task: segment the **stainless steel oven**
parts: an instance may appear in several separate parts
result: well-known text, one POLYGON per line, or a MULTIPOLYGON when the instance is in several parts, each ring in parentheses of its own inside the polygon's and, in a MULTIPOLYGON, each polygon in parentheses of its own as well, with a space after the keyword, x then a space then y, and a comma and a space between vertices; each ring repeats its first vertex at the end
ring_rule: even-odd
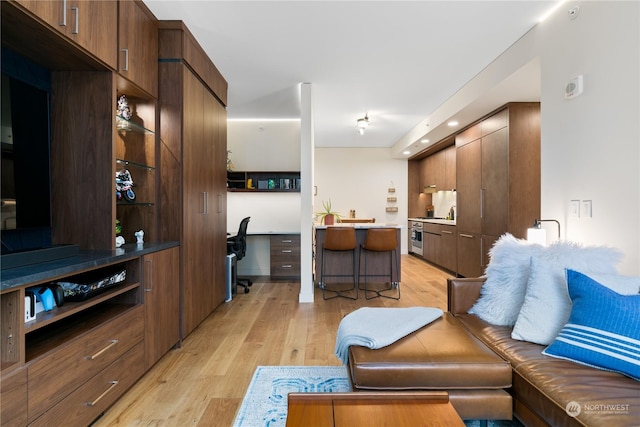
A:
POLYGON ((419 221, 411 221, 411 246, 409 251, 415 254, 423 255, 423 223, 419 221))

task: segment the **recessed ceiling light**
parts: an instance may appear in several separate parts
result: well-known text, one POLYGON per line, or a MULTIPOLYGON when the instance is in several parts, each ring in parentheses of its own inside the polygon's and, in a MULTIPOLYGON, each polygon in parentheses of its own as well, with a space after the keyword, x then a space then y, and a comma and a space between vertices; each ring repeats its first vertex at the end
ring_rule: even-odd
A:
POLYGON ((431 141, 428 139, 422 139, 420 142, 424 144, 428 143, 431 141))
POLYGON ((458 121, 453 120, 448 122, 448 126, 453 127, 453 126, 457 126, 458 125, 458 121))
POLYGON ((409 155, 410 153, 410 151, 408 150, 406 150, 404 151, 403 152, 404 155, 409 155))

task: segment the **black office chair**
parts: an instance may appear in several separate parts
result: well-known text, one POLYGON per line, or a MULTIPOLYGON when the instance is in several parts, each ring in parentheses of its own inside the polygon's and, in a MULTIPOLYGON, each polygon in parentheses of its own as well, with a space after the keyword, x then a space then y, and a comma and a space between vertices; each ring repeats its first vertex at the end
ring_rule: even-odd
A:
MULTIPOLYGON (((250 217, 246 217, 241 221, 238 232, 236 235, 227 239, 227 254, 235 254, 237 262, 245 256, 246 250, 246 236, 248 224, 250 220, 250 217)), ((253 284, 251 280, 247 278, 236 278, 236 287, 239 286, 243 287, 245 293, 249 293, 249 287, 253 284)))

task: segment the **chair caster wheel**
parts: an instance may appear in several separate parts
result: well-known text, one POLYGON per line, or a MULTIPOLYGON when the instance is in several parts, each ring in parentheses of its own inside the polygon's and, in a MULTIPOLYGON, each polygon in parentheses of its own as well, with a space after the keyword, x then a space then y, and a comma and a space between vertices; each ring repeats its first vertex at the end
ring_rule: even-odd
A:
POLYGON ((244 293, 249 293, 250 289, 249 288, 245 288, 244 293))

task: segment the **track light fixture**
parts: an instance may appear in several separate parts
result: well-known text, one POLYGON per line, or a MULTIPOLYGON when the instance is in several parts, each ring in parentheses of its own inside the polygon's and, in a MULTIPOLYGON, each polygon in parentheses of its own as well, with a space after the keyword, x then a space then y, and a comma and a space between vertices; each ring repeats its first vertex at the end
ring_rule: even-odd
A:
POLYGON ((364 131, 367 127, 369 123, 368 113, 366 113, 364 117, 357 120, 357 124, 358 132, 360 135, 364 135, 364 131))

